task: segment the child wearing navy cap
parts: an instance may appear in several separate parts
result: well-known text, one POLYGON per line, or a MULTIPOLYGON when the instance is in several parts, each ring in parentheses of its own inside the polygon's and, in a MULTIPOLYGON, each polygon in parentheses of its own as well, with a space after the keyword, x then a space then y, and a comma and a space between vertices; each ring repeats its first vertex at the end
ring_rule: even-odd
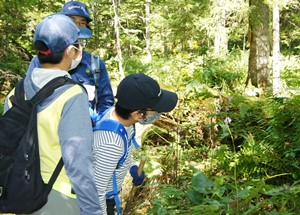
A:
POLYGON ((150 77, 144 74, 131 74, 123 79, 118 86, 116 97, 117 101, 115 106, 107 110, 101 120, 97 122, 94 128, 94 141, 93 148, 95 181, 102 210, 102 215, 115 215, 115 205, 118 214, 121 214, 121 208, 118 194, 121 190, 123 181, 129 170, 133 180, 133 184, 137 186, 142 184, 145 176, 144 171, 139 177, 138 172, 138 168, 135 162, 132 158, 133 149, 139 147, 134 138, 135 132, 135 123, 148 124, 152 124, 159 118, 161 113, 172 111, 176 106, 178 98, 176 93, 162 89, 156 81, 150 77), (99 129, 104 122, 110 122, 113 121, 113 125, 119 128, 122 133, 127 133, 123 136, 106 128, 99 129), (125 152, 125 160, 123 158, 125 152))

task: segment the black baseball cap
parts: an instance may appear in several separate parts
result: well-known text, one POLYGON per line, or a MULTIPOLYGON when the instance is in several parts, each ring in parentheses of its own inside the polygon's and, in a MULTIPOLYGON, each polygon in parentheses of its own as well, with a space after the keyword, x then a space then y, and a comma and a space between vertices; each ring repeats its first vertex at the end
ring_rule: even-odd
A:
POLYGON ((150 109, 159 112, 168 112, 174 109, 178 101, 178 97, 176 93, 169 91, 161 89, 159 85, 155 80, 148 76, 144 74, 132 74, 125 77, 120 83, 118 87, 116 96, 117 100, 117 104, 121 107, 128 110, 145 110, 150 109))

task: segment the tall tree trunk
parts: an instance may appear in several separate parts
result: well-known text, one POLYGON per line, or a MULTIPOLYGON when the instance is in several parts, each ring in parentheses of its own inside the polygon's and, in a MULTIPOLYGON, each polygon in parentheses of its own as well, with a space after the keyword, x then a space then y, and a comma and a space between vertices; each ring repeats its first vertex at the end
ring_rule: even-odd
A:
POLYGON ((147 57, 146 58, 147 62, 150 62, 152 58, 151 52, 150 41, 151 43, 150 36, 150 25, 149 27, 150 19, 150 6, 151 0, 146 0, 145 10, 146 12, 146 16, 145 20, 146 30, 145 34, 146 40, 146 53, 147 57))
MULTIPOLYGON (((93 34, 94 38, 99 38, 100 36, 99 30, 98 17, 97 19, 98 14, 98 10, 99 4, 96 2, 91 3, 92 7, 91 7, 92 9, 93 19, 94 17, 93 21, 94 25, 93 30, 93 34)), ((99 41, 101 40, 97 39, 95 41, 97 49, 100 45, 99 41)))
POLYGON ((248 75, 246 85, 251 84, 256 87, 264 89, 269 85, 269 76, 270 46, 269 21, 269 13, 270 13, 268 5, 267 5, 260 0, 250 0, 249 3, 250 8, 249 21, 249 25, 251 32, 250 48, 248 70, 248 75))
MULTIPOLYGON (((4 49, 8 49, 9 45, 9 32, 6 28, 5 33, 5 44, 4 49)), ((5 26, 8 26, 9 25, 6 19, 5 21, 5 26)))
MULTIPOLYGON (((224 10, 223 9, 220 15, 220 19, 217 20, 216 28, 215 32, 214 45, 214 55, 217 56, 224 56, 227 54, 228 48, 228 37, 227 30, 225 25, 226 19, 226 15, 224 10)), ((223 5, 223 3, 221 2, 217 3, 220 4, 217 6, 222 7, 223 5)))
POLYGON ((118 11, 118 7, 117 0, 113 0, 114 16, 114 28, 116 36, 116 47, 118 56, 119 72, 121 77, 119 78, 123 79, 125 76, 125 75, 122 63, 123 62, 121 46, 119 32, 119 22, 118 11))
POLYGON ((280 34, 279 36, 280 30, 279 21, 280 19, 279 8, 277 3, 274 3, 273 8, 273 95, 277 95, 281 92, 282 88, 280 76, 280 34))

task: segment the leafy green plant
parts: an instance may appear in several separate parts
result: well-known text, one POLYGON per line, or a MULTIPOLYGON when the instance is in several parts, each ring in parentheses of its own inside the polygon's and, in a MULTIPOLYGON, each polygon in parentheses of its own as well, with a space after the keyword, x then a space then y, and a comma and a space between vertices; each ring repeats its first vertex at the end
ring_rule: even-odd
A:
POLYGON ((1 68, 5 71, 9 71, 6 73, 10 73, 9 72, 16 75, 24 75, 27 70, 28 63, 24 61, 22 54, 20 51, 13 49, 9 49, 4 51, 3 52, 2 56, 0 56, 0 68, 1 68))
MULTIPOLYGON (((221 127, 220 132, 221 144, 226 144, 234 153, 226 155, 237 165, 237 174, 239 178, 246 177, 256 177, 270 175, 285 174, 280 178, 284 181, 289 181, 292 175, 297 181, 299 169, 298 170, 299 162, 298 158, 299 152, 299 147, 297 134, 300 127, 296 118, 298 118, 299 98, 289 99, 283 104, 272 99, 268 99, 251 100, 238 98, 238 100, 232 98, 231 105, 232 109, 226 112, 221 112, 218 114, 220 119, 217 124, 221 127), (231 120, 227 128, 223 120, 228 116, 231 120), (240 111, 234 111, 238 107, 240 111)), ((279 182, 280 177, 275 180, 279 182)), ((229 168, 224 168, 228 170, 229 168)))
POLYGON ((2 101, 0 101, 0 116, 4 115, 3 114, 3 109, 4 105, 2 101))
POLYGON ((183 190, 179 189, 177 189, 169 185, 161 184, 159 187, 160 192, 157 192, 156 195, 160 197, 158 198, 154 198, 153 200, 153 204, 154 206, 149 210, 148 210, 147 214, 160 215, 164 214, 168 215, 177 214, 182 209, 184 204, 185 204, 184 194, 183 190))
POLYGON ((224 206, 224 202, 220 201, 226 190, 225 186, 222 186, 225 184, 222 184, 222 180, 217 180, 221 178, 216 178, 216 184, 207 177, 207 176, 200 172, 199 173, 192 177, 192 188, 187 192, 187 196, 190 201, 192 202, 191 209, 193 213, 194 214, 198 213, 205 214, 220 214, 221 211, 224 206))
POLYGON ((245 78, 244 74, 246 70, 246 59, 242 52, 231 52, 228 58, 224 59, 217 58, 213 57, 206 57, 204 60, 202 72, 200 71, 193 76, 201 83, 205 83, 208 87, 220 90, 220 91, 228 93, 233 92, 238 92, 245 78), (238 57, 240 64, 234 63, 238 61, 237 60, 238 57), (231 60, 232 57, 232 62, 231 60))

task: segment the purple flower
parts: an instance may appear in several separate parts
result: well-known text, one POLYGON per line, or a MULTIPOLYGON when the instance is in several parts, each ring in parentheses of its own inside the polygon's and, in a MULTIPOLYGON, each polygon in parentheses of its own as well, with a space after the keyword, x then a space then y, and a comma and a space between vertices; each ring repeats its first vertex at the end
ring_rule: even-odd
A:
POLYGON ((225 124, 230 124, 232 120, 230 117, 226 117, 224 121, 225 124))

